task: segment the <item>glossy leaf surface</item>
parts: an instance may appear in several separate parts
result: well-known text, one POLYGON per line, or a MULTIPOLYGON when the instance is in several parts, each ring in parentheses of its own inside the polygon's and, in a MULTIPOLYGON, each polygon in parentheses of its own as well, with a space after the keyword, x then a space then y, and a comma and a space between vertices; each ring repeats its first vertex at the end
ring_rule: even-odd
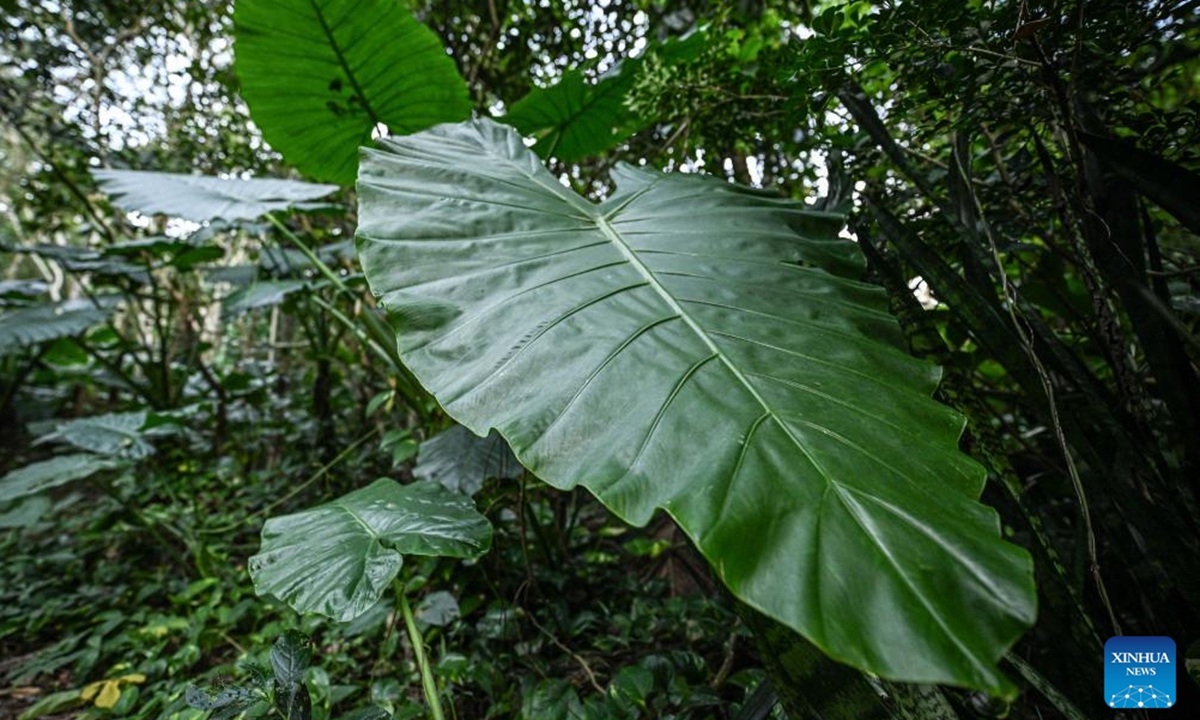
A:
POLYGON ((401 568, 404 554, 477 557, 491 546, 491 526, 468 499, 429 482, 404 486, 386 477, 329 503, 302 512, 268 520, 263 528, 261 551, 250 559, 249 568, 258 593, 274 595, 297 611, 319 613, 344 622, 357 617, 376 603, 401 568))
POLYGON ((561 186, 512 129, 481 121, 439 127, 365 152, 360 175, 359 253, 368 280, 391 315, 402 359, 452 416, 480 435, 497 427, 525 466, 556 488, 584 485, 620 516, 640 526, 660 507, 677 520, 736 596, 806 636, 831 656, 892 679, 960 684, 1011 696, 1015 689, 995 667, 1000 655, 1035 618, 1035 596, 1030 559, 1024 551, 1001 540, 996 513, 978 503, 985 472, 956 448, 964 419, 930 398, 939 370, 908 356, 882 290, 858 281, 864 263, 855 244, 838 238, 840 218, 764 193, 706 177, 618 168, 614 195, 594 205, 561 186))
POLYGON ((128 170, 99 169, 91 171, 101 190, 110 195, 113 204, 124 210, 150 215, 166 215, 198 222, 220 219, 229 220, 253 220, 269 212, 284 210, 322 198, 338 190, 338 186, 315 184, 277 178, 259 179, 221 178, 211 176, 128 170))
POLYGON ((237 0, 235 13, 236 69, 244 97, 267 142, 304 173, 318 179, 348 185, 354 182, 358 147, 368 143, 380 123, 397 133, 410 133, 442 122, 462 120, 471 113, 466 86, 436 35, 412 17, 405 4, 391 0, 237 0))

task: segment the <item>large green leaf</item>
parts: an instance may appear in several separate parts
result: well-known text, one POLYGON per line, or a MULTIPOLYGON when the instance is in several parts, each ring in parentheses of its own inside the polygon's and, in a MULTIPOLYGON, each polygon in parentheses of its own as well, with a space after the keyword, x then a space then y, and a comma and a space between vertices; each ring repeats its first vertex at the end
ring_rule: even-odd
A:
POLYGON ((47 303, 0 313, 0 356, 51 340, 78 335, 88 329, 107 320, 113 313, 118 300, 106 296, 94 302, 87 299, 75 299, 54 303, 47 303))
POLYGON ((833 657, 891 679, 966 685, 1010 696, 1015 690, 995 665, 1002 653, 1035 618, 1035 592, 1028 553, 1001 540, 996 513, 977 502, 986 473, 956 448, 964 419, 931 399, 940 371, 907 355, 882 289, 857 281, 863 264, 856 244, 838 238, 840 218, 713 178, 618 168, 614 196, 596 206, 561 186, 510 128, 479 121, 439 127, 365 151, 359 182, 359 252, 366 276, 392 317, 402 359, 452 416, 481 436, 495 426, 529 470, 560 489, 583 484, 623 518, 641 526, 661 507, 681 525, 736 596, 803 634, 833 657))
POLYGON ((100 471, 119 467, 120 463, 112 459, 84 453, 58 456, 11 471, 0 480, 0 503, 36 494, 95 474, 100 471))
POLYGON ((291 180, 270 178, 258 179, 223 178, 200 175, 177 174, 147 171, 99 169, 91 171, 100 188, 111 197, 113 204, 122 209, 152 215, 160 214, 200 222, 222 219, 231 221, 255 219, 269 212, 284 210, 322 198, 337 190, 337 186, 313 184, 291 180))
POLYGON ((344 622, 355 618, 376 603, 401 568, 404 554, 476 557, 490 548, 491 526, 475 509, 471 501, 436 484, 423 482, 405 486, 384 477, 369 486, 300 513, 269 519, 263 528, 261 551, 250 559, 249 568, 258 594, 272 594, 298 611, 324 614, 344 622))
POLYGON ((358 147, 368 143, 376 126, 383 123, 396 133, 414 132, 441 122, 465 119, 471 111, 466 86, 436 35, 413 18, 403 3, 392 0, 237 0, 235 13, 236 35, 236 68, 243 95, 266 140, 291 163, 310 176, 347 185, 354 182, 358 147))
POLYGON ((70 420, 57 425, 54 431, 39 440, 58 440, 94 453, 129 459, 143 459, 154 453, 154 447, 142 432, 148 416, 146 410, 123 413, 112 413, 70 420))

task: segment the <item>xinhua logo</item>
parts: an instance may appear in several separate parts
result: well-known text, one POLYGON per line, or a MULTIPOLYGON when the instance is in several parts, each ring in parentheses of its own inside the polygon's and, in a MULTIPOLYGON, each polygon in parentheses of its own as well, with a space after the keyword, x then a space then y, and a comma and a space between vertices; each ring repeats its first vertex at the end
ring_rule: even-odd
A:
POLYGON ((1149 709, 1173 707, 1176 701, 1176 647, 1172 638, 1157 636, 1141 637, 1120 636, 1109 639, 1105 646, 1105 704, 1112 708, 1138 708, 1149 709))

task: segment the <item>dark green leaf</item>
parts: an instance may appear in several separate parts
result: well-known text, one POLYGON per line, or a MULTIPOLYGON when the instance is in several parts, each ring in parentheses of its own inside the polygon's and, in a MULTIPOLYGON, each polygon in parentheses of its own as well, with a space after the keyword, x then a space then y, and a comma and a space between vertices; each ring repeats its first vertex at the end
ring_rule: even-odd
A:
POLYGON ((578 695, 574 688, 570 683, 560 679, 545 680, 522 699, 520 720, 573 720, 586 717, 578 695))
POLYGON ((635 131, 634 116, 624 105, 624 98, 632 84, 632 73, 613 73, 591 84, 580 70, 568 71, 555 85, 533 90, 513 106, 501 120, 515 127, 524 134, 537 138, 534 150, 543 158, 555 157, 567 162, 573 162, 611 148, 635 131))
POLYGON ((242 704, 243 706, 254 699, 254 695, 249 691, 241 687, 231 686, 218 689, 212 689, 200 688, 190 684, 185 691, 185 700, 190 707, 203 710, 208 710, 220 708, 233 704, 242 704))
POLYGON ((50 286, 45 282, 38 280, 20 279, 22 280, 6 280, 0 281, 0 307, 7 305, 23 305, 27 302, 45 295, 50 286))
POLYGON ((118 301, 112 298, 100 298, 98 305, 87 299, 75 299, 13 310, 0 314, 0 356, 51 340, 78 335, 88 329, 107 320, 114 312, 118 301))
MULTIPOLYGON (((535 88, 513 106, 500 121, 513 126, 523 134, 538 139, 532 149, 540 156, 546 158, 553 156, 566 162, 574 162, 610 149, 635 132, 651 124, 653 119, 641 117, 626 106, 626 98, 646 60, 646 55, 624 61, 594 82, 589 82, 581 70, 566 72, 556 84, 543 88, 535 88)), ((686 38, 670 40, 651 49, 656 62, 671 63, 691 58, 699 51, 705 41, 704 33, 695 33, 686 38)))
POLYGON ((31 497, 26 497, 10 507, 0 511, 0 529, 6 529, 27 527, 36 523, 50 508, 50 499, 43 495, 35 495, 31 497))
POLYGON ((1080 131, 1080 137, 1084 144, 1102 160, 1128 181, 1141 193, 1168 212, 1194 233, 1200 234, 1200 176, 1159 156, 1145 151, 1128 142, 1102 137, 1080 131))
POLYGON ((384 124, 396 133, 410 133, 439 123, 465 119, 470 112, 467 88, 436 35, 413 18, 405 4, 389 0, 238 0, 236 4, 236 69, 246 101, 267 142, 305 174, 346 185, 354 183, 359 146, 368 144, 377 125, 384 124))
POLYGON ((251 710, 257 704, 265 710, 266 708, 265 703, 260 700, 247 700, 249 701, 233 703, 216 710, 209 716, 208 720, 231 720, 244 712, 251 711, 250 717, 261 717, 263 713, 256 713, 251 710))
POLYGON ((47 715, 59 713, 68 708, 80 703, 80 690, 67 690, 53 693, 42 698, 17 716, 17 720, 35 720, 47 715))
POLYGON ((390 720, 393 715, 382 708, 375 706, 363 708, 354 711, 347 715, 341 716, 340 720, 390 720))
POLYGON ((375 604, 401 567, 403 554, 478 557, 491 546, 491 526, 468 499, 433 484, 421 483, 405 486, 385 478, 329 503, 296 514, 269 519, 264 527, 261 551, 250 559, 250 571, 258 594, 272 594, 300 612, 315 612, 346 622, 358 616, 375 604))
POLYGON ((909 356, 882 289, 857 281, 863 264, 855 243, 838 239, 841 218, 713 178, 618 168, 616 193, 597 206, 561 186, 510 128, 479 121, 442 126, 365 153, 360 180, 359 249, 366 276, 392 317, 402 359, 451 416, 481 435, 497 427, 526 468, 563 490, 583 484, 620 516, 640 526, 664 508, 693 539, 735 595, 807 637, 832 657, 891 679, 959 684, 1011 696, 1016 690, 995 666, 1002 653, 1034 619, 1036 599, 1029 556, 1001 539, 996 513, 977 502, 986 473, 956 448, 964 419, 931 399, 940 371, 909 356))
POLYGON ((277 685, 283 687, 301 683, 311 661, 310 638, 302 633, 293 630, 287 632, 278 638, 272 647, 271 656, 271 663, 277 685))
POLYGON ((416 618, 425 624, 438 627, 444 627, 460 617, 460 609, 457 601, 451 593, 444 591, 435 591, 423 597, 416 610, 416 618))
POLYGON ((238 316, 254 309, 279 305, 290 295, 314 284, 301 280, 280 280, 278 281, 259 281, 232 293, 223 299, 223 315, 230 318, 238 316))
POLYGON ((154 448, 142 432, 147 419, 147 412, 143 410, 126 413, 113 413, 68 421, 58 425, 53 433, 39 440, 58 440, 84 450, 108 456, 131 459, 142 459, 154 453, 154 448))

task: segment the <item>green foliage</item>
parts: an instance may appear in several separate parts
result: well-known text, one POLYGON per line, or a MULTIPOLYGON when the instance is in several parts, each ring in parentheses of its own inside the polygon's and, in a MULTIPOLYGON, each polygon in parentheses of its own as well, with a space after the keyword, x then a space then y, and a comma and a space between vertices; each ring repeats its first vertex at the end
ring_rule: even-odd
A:
POLYGON ((1081 133, 1081 140, 1085 146, 1126 179, 1149 199, 1166 210, 1194 233, 1200 234, 1200 211, 1195 207, 1194 199, 1200 192, 1200 176, 1153 154, 1142 150, 1127 142, 1081 133))
POLYGON ((430 482, 404 486, 383 477, 368 486, 310 510, 268 520, 264 526, 262 549, 250 559, 249 569, 258 593, 274 595, 300 612, 316 612, 346 623, 372 608, 401 569, 404 555, 438 555, 473 558, 487 551, 491 543, 491 525, 476 512, 471 501, 430 482))
POLYGON ((984 472, 956 450, 962 418, 928 398, 937 383, 937 370, 906 356, 881 292, 853 279, 861 266, 853 243, 836 238, 840 218, 711 179, 618 168, 616 193, 596 206, 558 186, 510 129, 479 121, 414 135, 366 155, 360 179, 359 253, 369 280, 394 320, 402 359, 452 416, 479 433, 496 426, 531 472, 558 488, 587 487, 620 516, 641 526, 661 507, 692 537, 734 594, 803 634, 834 657, 892 679, 957 683, 1012 694, 994 663, 1034 616, 1035 596, 1028 556, 1000 539, 995 513, 977 504, 984 472), (887 634, 851 631, 878 614, 893 618, 887 634), (874 570, 856 580, 837 569, 865 564, 874 570), (438 197, 456 197, 453 214, 438 215, 438 197), (987 607, 988 629, 982 633, 977 613, 987 607), (791 578, 806 578, 807 593, 791 578))
POLYGON ((436 36, 412 17, 402 4, 388 0, 240 0, 236 3, 237 69, 242 94, 268 142, 301 170, 315 178, 348 185, 355 181, 358 147, 369 143, 377 126, 383 125, 398 133, 414 132, 441 122, 463 120, 469 113, 465 86, 436 36))
POLYGON ((636 130, 635 117, 624 105, 624 96, 632 80, 632 74, 622 67, 590 84, 583 72, 578 70, 567 73, 555 84, 546 88, 536 88, 514 105, 502 119, 524 134, 538 139, 533 148, 542 158, 557 157, 569 163, 602 152, 616 145, 636 130))
POLYGON ((703 48, 707 38, 703 32, 696 32, 688 37, 657 44, 640 57, 626 59, 591 83, 582 69, 567 72, 553 85, 532 90, 520 100, 499 120, 514 127, 523 134, 537 139, 532 149, 543 158, 558 158, 565 162, 575 162, 608 150, 655 121, 652 115, 639 113, 629 102, 630 91, 642 78, 648 67, 658 69, 695 58, 703 48))

